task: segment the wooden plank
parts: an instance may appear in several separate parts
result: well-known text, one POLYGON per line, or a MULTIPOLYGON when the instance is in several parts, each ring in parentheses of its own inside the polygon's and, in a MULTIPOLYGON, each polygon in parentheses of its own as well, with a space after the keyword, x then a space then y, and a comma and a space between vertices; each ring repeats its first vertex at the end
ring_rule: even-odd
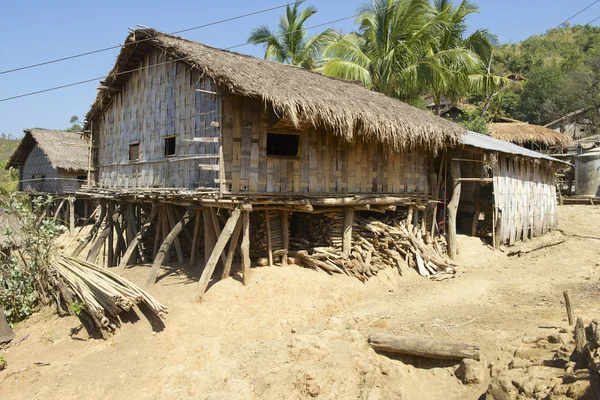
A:
POLYGON ((232 235, 240 215, 240 209, 235 209, 226 223, 209 258, 208 262, 205 266, 203 272, 195 290, 194 297, 195 301, 200 301, 208 286, 211 277, 219 259, 227 243, 232 235))

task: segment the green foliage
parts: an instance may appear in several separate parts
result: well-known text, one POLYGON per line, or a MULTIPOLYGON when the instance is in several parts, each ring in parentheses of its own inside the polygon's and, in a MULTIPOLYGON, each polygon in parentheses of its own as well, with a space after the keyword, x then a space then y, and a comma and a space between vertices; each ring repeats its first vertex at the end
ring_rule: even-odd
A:
POLYGON ((272 31, 267 25, 263 25, 253 30, 249 37, 248 42, 265 46, 265 59, 295 65, 310 70, 316 69, 319 65, 321 52, 324 47, 332 38, 333 31, 329 29, 315 36, 308 36, 304 27, 307 20, 317 12, 317 8, 310 6, 300 11, 299 7, 305 0, 297 0, 293 6, 287 5, 285 14, 280 17, 279 24, 276 31, 272 31))
POLYGON ((556 69, 545 68, 536 70, 529 75, 521 94, 519 104, 517 108, 517 113, 514 117, 520 120, 526 121, 533 124, 543 125, 553 120, 550 111, 552 104, 556 99, 563 80, 563 76, 562 72, 556 69))
POLYGON ((1 354, 0 355, 0 371, 6 369, 7 365, 8 365, 5 357, 5 353, 1 354))
POLYGON ((52 202, 52 198, 37 197, 30 208, 28 197, 18 193, 3 191, 0 195, 0 205, 6 213, 15 216, 20 223, 20 230, 16 232, 9 228, 4 228, 2 233, 10 244, 0 255, 0 306, 4 309, 8 322, 12 324, 24 319, 32 313, 36 305, 46 298, 45 270, 43 267, 47 262, 53 248, 52 240, 66 230, 63 226, 56 224, 54 220, 43 217, 45 210, 52 202))
POLYGON ((75 115, 71 117, 70 122, 71 126, 67 128, 62 131, 69 132, 81 132, 83 129, 78 116, 75 115))
POLYGON ((0 137, 0 186, 9 190, 17 190, 18 172, 14 169, 5 170, 5 167, 8 160, 19 144, 19 140, 15 139, 10 135, 3 134, 0 137))
POLYGON ((471 131, 476 132, 483 134, 488 134, 488 122, 487 118, 483 117, 479 110, 471 111, 467 110, 463 110, 463 113, 458 123, 463 126, 467 129, 471 131))
POLYGON ((71 313, 77 315, 78 317, 83 309, 84 311, 85 305, 85 303, 81 302, 74 302, 70 305, 70 309, 71 313))

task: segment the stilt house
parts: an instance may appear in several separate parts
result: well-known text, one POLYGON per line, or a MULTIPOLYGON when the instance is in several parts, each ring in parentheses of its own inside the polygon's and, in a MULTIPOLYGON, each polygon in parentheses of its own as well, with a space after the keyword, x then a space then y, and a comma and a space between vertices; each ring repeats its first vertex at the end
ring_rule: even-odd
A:
MULTIPOLYGON (((445 229, 445 202, 456 192, 447 213, 454 221, 447 226, 452 236, 461 197, 451 182, 469 184, 492 181, 492 169, 518 182, 526 176, 513 172, 522 165, 540 165, 550 172, 552 162, 510 152, 520 147, 502 142, 499 150, 464 142, 469 133, 459 125, 362 87, 356 83, 328 77, 302 69, 226 51, 144 28, 130 33, 112 71, 101 85, 96 100, 86 118, 86 129, 92 132, 95 178, 92 187, 81 192, 100 199, 107 206, 103 212, 118 238, 115 250, 109 236, 108 265, 153 257, 153 267, 147 283, 153 284, 172 243, 180 263, 188 251, 193 264, 198 253, 204 252, 205 265, 197 292, 202 295, 220 258, 223 265, 223 277, 229 276, 232 260, 241 234, 242 270, 246 279, 251 257, 268 256, 268 263, 287 262, 291 253, 304 264, 334 272, 344 272, 363 279, 376 273, 380 265, 415 265, 424 276, 452 268, 441 256, 443 242, 433 238, 445 229), (466 163, 472 177, 449 177, 450 166, 472 156, 466 163), (401 248, 399 236, 410 237, 410 248, 401 248), (512 161, 495 167, 500 152, 512 161), (193 232, 185 226, 195 219, 193 232), (395 238, 394 244, 376 238, 395 238), (387 222, 378 226, 377 218, 387 222), (198 247, 203 237, 204 249, 198 247)), ((540 186, 528 186, 533 193, 554 181, 550 174, 537 175, 540 186)), ((95 260, 100 247, 95 242, 87 259, 95 260)), ((494 205, 490 200, 488 217, 492 220, 494 205)), ((509 187, 514 181, 501 181, 509 187)))

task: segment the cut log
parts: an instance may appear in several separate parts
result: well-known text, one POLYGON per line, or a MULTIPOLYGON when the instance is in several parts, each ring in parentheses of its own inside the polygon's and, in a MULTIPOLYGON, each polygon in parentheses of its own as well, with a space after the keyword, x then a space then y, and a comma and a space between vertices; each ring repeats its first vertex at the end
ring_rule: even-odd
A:
POLYGON ((121 260, 119 267, 124 267, 128 264, 131 257, 135 251, 141 239, 156 217, 158 213, 158 207, 154 202, 150 213, 146 221, 137 234, 133 238, 130 243, 124 255, 121 260))
POLYGON ((240 216, 240 209, 235 209, 232 213, 220 235, 207 263, 204 268, 203 272, 197 286, 194 296, 196 301, 200 301, 208 286, 211 277, 218 261, 227 243, 232 235, 236 225, 240 216))
POLYGON ((170 247, 175 239, 179 234, 184 226, 188 223, 190 219, 189 212, 186 211, 181 220, 175 225, 171 231, 167 236, 161 245, 157 255, 153 262, 152 268, 150 272, 146 283, 146 287, 150 287, 154 285, 160 269, 165 258, 168 252, 170 247))
POLYGON ((480 345, 442 340, 438 338, 427 338, 419 336, 396 335, 380 334, 372 334, 369 338, 369 343, 373 349, 379 352, 384 352, 402 354, 424 358, 448 360, 461 360, 466 358, 480 360, 480 345))

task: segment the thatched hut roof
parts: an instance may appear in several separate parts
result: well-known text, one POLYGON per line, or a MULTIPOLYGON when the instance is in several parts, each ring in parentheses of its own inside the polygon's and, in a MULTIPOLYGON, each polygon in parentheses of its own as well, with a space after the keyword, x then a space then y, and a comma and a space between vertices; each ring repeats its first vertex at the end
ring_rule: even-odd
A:
POLYGON ((448 144, 456 144, 465 130, 461 126, 376 92, 367 89, 357 83, 329 77, 299 68, 227 51, 149 29, 141 29, 129 35, 114 67, 105 81, 87 117, 87 122, 97 120, 116 92, 128 78, 127 72, 140 67, 140 62, 148 48, 153 47, 166 52, 176 60, 184 62, 199 70, 212 79, 223 89, 241 96, 261 99, 298 126, 301 121, 329 128, 336 134, 350 140, 360 136, 370 140, 378 140, 395 149, 423 146, 436 149, 448 144))
POLYGON ((41 129, 25 129, 25 135, 12 155, 6 165, 6 169, 23 165, 25 161, 36 144, 45 153, 53 167, 73 171, 80 171, 88 169, 88 150, 89 140, 85 138, 79 133, 66 132, 41 129))
POLYGON ((531 142, 541 143, 550 146, 567 146, 571 140, 568 135, 537 125, 527 123, 521 121, 504 118, 497 122, 493 122, 489 124, 488 129, 489 133, 492 137, 521 145, 531 142))

